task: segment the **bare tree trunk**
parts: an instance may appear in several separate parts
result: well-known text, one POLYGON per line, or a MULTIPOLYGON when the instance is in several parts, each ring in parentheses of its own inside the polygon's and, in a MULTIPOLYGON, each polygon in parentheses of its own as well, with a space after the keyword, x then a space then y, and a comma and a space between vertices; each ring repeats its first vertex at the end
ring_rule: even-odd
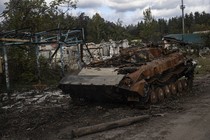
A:
POLYGON ((79 137, 85 135, 91 134, 103 131, 113 129, 113 128, 125 126, 130 125, 137 122, 145 120, 150 118, 150 116, 148 115, 145 115, 141 116, 131 117, 115 121, 106 123, 102 123, 97 125, 90 126, 74 129, 72 131, 72 136, 75 137, 79 137))

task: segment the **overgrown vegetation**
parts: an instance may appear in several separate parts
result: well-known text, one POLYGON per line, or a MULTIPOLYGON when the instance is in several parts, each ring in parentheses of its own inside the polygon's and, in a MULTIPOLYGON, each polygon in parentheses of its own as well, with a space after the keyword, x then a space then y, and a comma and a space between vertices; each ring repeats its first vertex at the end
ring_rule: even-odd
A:
MULTIPOLYGON (((29 87, 27 88, 32 88, 32 86, 38 84, 41 80, 42 84, 55 85, 55 87, 57 83, 60 79, 61 75, 60 67, 58 66, 52 68, 50 65, 49 60, 45 58, 41 57, 40 58, 39 60, 40 64, 40 69, 41 73, 40 74, 40 79, 38 76, 38 72, 36 62, 36 57, 34 52, 32 48, 25 49, 18 47, 7 47, 9 60, 8 61, 9 69, 9 73, 10 83, 12 88, 19 89, 29 87)), ((5 87, 1 87, 4 88, 5 90, 5 87)))
POLYGON ((202 57, 197 57, 196 56, 195 61, 196 59, 198 64, 195 70, 195 74, 200 75, 205 75, 210 73, 210 56, 206 55, 208 56, 202 57))

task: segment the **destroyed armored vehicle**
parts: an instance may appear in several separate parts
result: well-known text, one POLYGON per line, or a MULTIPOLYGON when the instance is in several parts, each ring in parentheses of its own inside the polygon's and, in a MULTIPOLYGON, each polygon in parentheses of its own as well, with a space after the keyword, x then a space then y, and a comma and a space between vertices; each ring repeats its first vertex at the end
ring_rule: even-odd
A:
POLYGON ((61 90, 65 93, 70 95, 73 99, 83 99, 91 101, 104 102, 125 102, 134 101, 144 103, 148 102, 155 103, 159 101, 163 101, 164 99, 174 95, 179 96, 187 92, 183 92, 192 86, 193 77, 193 73, 195 65, 192 59, 188 58, 182 53, 178 51, 171 50, 167 50, 161 47, 155 46, 157 47, 132 47, 121 50, 119 56, 115 56, 109 59, 101 61, 93 62, 88 65, 81 70, 77 75, 69 75, 65 77, 61 80, 59 86, 61 90))

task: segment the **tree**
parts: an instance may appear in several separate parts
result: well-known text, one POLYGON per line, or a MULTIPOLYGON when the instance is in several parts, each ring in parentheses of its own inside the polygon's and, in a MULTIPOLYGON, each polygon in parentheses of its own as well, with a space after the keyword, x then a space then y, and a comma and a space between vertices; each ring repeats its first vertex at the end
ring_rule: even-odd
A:
POLYGON ((170 33, 176 34, 177 32, 177 34, 182 32, 182 18, 180 17, 173 17, 170 19, 169 20, 168 24, 169 32, 170 33))
POLYGON ((144 12, 143 10, 144 21, 145 25, 149 26, 150 24, 151 26, 151 22, 152 23, 154 19, 152 15, 151 9, 149 7, 147 10, 146 8, 144 12))
POLYGON ((10 2, 6 3, 6 8, 4 11, 4 19, 3 23, 5 23, 5 27, 6 25, 8 29, 18 29, 31 26, 32 27, 37 27, 34 25, 39 24, 39 21, 36 19, 40 19, 40 18, 45 12, 47 8, 46 3, 42 0, 35 1, 25 0, 10 0, 10 2))
MULTIPOLYGON (((4 27, 8 29, 18 29, 26 27, 30 27, 34 31, 38 31, 43 30, 43 26, 46 30, 46 24, 53 26, 55 26, 56 19, 59 19, 59 23, 64 17, 64 13, 58 8, 61 4, 68 4, 69 7, 75 7, 75 3, 71 0, 53 0, 49 6, 46 4, 45 0, 10 0, 9 2, 5 3, 6 7, 3 13, 4 20, 3 21, 4 27), (48 24, 48 23, 52 23, 53 24, 48 24)), ((50 28, 52 27, 47 27, 50 28)))
MULTIPOLYGON (((29 27, 30 28, 32 33, 57 27, 58 23, 60 23, 64 25, 66 25, 65 20, 66 16, 64 12, 61 11, 63 10, 58 10, 58 8, 60 4, 64 4, 65 2, 69 2, 70 6, 74 7, 75 6, 71 1, 73 0, 55 0, 48 6, 45 1, 46 0, 10 0, 9 2, 5 3, 6 7, 2 15, 4 19, 1 23, 1 27, 5 30, 9 30, 18 29, 29 27)), ((26 83, 34 82, 35 78, 37 77, 36 74, 36 65, 35 47, 31 45, 32 46, 20 46, 22 47, 16 46, 8 47, 8 60, 10 68, 10 77, 12 82, 16 83, 20 83, 20 81, 22 81, 26 83)), ((45 68, 50 65, 43 64, 42 66, 45 66, 45 68)))
POLYGON ((187 13, 185 16, 185 26, 186 30, 188 33, 192 33, 192 27, 194 24, 194 19, 192 11, 189 15, 187 13))
POLYGON ((97 13, 94 15, 93 16, 91 22, 89 22, 89 29, 88 31, 90 36, 91 33, 91 37, 89 36, 88 35, 88 39, 97 43, 98 43, 106 36, 104 28, 105 22, 105 20, 97 13))
POLYGON ((153 35, 155 28, 154 30, 155 22, 155 21, 152 15, 151 9, 149 8, 147 9, 145 9, 144 13, 143 11, 144 19, 144 28, 143 28, 141 32, 140 30, 140 37, 146 42, 152 41, 152 33, 153 35))
POLYGON ((164 19, 158 19, 158 24, 157 22, 158 26, 159 29, 158 30, 162 36, 163 35, 164 35, 168 33, 167 21, 164 19))

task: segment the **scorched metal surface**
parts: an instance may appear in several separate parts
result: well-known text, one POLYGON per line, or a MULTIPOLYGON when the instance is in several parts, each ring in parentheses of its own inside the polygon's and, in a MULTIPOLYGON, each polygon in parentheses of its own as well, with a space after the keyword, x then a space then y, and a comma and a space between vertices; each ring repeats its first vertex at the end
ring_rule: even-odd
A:
POLYGON ((132 47, 121 50, 121 54, 110 59, 90 63, 87 67, 83 68, 78 75, 71 75, 64 77, 61 81, 59 86, 65 93, 69 94, 74 99, 82 99, 94 101, 99 101, 126 102, 130 101, 147 102, 155 103, 159 101, 163 101, 167 96, 167 98, 173 95, 177 95, 187 89, 192 83, 193 77, 193 73, 195 66, 192 59, 189 58, 179 51, 169 50, 159 47, 132 47))

